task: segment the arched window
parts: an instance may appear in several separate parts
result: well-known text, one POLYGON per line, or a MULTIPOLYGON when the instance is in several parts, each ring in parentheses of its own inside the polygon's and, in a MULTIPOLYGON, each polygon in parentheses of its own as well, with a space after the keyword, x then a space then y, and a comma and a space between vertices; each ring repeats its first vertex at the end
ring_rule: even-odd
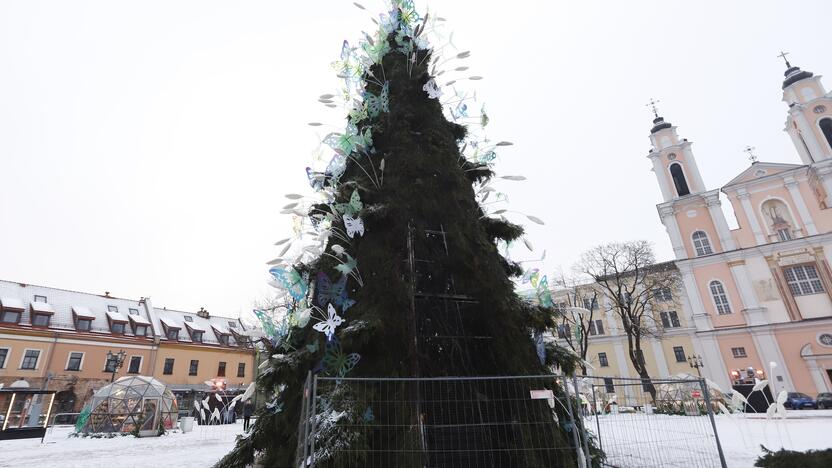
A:
POLYGON ((771 235, 776 235, 779 241, 787 241, 793 238, 794 223, 791 217, 788 207, 781 200, 775 199, 770 199, 762 204, 761 209, 764 218, 767 222, 770 228, 771 235))
POLYGON ((678 196, 682 196, 689 195, 690 191, 683 172, 680 164, 676 163, 670 165, 670 171, 678 196))
POLYGON ((832 147, 832 118, 825 118, 820 121, 819 125, 831 149, 832 147))
POLYGON ((708 285, 715 304, 717 311, 720 315, 725 314, 731 314, 731 309, 723 284, 719 281, 714 280, 708 285))
POLYGON ((699 256, 709 255, 713 253, 709 239, 707 235, 704 231, 695 231, 692 236, 693 243, 696 251, 696 255, 699 256))

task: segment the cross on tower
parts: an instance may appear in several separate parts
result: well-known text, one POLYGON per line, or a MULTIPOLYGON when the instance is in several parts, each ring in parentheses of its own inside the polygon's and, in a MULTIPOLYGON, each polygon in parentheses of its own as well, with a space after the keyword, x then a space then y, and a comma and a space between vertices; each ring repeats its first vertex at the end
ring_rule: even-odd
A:
POLYGON ((747 153, 749 156, 749 160, 753 163, 757 162, 758 159, 754 152, 756 148, 751 146, 747 146, 743 151, 747 153))
POLYGON ((781 53, 777 56, 784 59, 787 68, 791 68, 791 65, 786 57, 786 56, 790 54, 791 53, 781 51, 781 53))
POLYGON ((661 101, 660 100, 656 100, 652 98, 651 98, 649 102, 646 105, 646 107, 650 107, 651 108, 653 113, 654 113, 655 118, 658 118, 657 104, 661 101))

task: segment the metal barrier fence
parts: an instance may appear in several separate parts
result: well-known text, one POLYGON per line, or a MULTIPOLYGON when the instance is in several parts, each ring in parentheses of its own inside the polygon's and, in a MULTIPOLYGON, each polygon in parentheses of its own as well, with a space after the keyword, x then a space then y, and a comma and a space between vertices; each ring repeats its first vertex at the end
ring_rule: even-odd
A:
POLYGON ((581 401, 581 413, 585 428, 591 432, 606 457, 601 466, 620 467, 720 467, 726 466, 713 417, 717 402, 723 395, 709 388, 704 379, 653 379, 647 380, 616 377, 593 377, 585 376, 574 379, 581 401))
POLYGON ((543 467, 649 467, 653 466, 724 467, 708 398, 696 398, 695 388, 707 390, 703 380, 653 380, 656 398, 640 380, 622 378, 542 376, 371 379, 314 377, 310 375, 304 390, 295 467, 543 467))

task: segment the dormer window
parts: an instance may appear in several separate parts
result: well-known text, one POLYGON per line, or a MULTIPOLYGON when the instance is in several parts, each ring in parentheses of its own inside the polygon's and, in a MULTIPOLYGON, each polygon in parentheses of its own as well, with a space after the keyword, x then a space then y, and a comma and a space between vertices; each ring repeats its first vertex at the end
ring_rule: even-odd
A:
POLYGON ((186 321, 185 325, 188 330, 190 334, 191 340, 196 343, 203 343, 204 334, 205 330, 197 325, 193 322, 193 318, 188 316, 184 316, 186 321))
POLYGON ((130 313, 129 316, 130 321, 133 331, 134 335, 141 337, 146 337, 148 328, 150 326, 150 322, 144 317, 138 314, 134 314, 130 313))
POLYGON ((92 322, 95 318, 92 312, 87 307, 77 306, 73 306, 72 309, 73 316, 75 323, 76 330, 81 331, 91 331, 91 326, 92 322))
POLYGON ((165 331, 165 335, 168 340, 175 341, 179 341, 179 332, 181 327, 170 319, 166 317, 162 317, 160 320, 162 324, 165 331))
POLYGON ((223 346, 229 346, 229 342, 230 332, 217 325, 212 325, 213 330, 216 336, 219 343, 223 346))
POLYGON ((109 312, 118 312, 118 307, 113 305, 108 305, 107 307, 109 312))
POLYGON ((41 327, 49 327, 51 317, 54 313, 52 306, 45 302, 31 302, 30 307, 31 325, 41 327))
POLYGON ((34 302, 45 303, 47 303, 47 297, 42 295, 34 295, 34 302))
POLYGON ((125 334, 126 326, 128 322, 127 318, 116 310, 109 310, 109 307, 115 307, 110 305, 108 308, 108 312, 106 313, 108 321, 110 325, 110 329, 113 334, 125 334))
POLYGON ((10 324, 19 324, 24 308, 24 303, 18 299, 14 298, 0 298, 0 322, 10 324))
POLYGON ((78 318, 76 321, 76 330, 81 331, 90 331, 91 327, 92 319, 84 318, 78 318))
POLYGON ((139 313, 138 309, 132 308, 130 308, 128 309, 129 315, 139 315, 139 313))

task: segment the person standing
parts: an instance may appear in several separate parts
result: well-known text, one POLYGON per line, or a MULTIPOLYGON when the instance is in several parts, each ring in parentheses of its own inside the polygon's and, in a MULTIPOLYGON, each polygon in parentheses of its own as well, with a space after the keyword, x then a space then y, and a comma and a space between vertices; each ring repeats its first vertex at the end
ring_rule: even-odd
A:
POLYGON ((250 418, 254 411, 254 406, 250 400, 246 400, 243 411, 244 423, 244 431, 248 433, 250 426, 250 418))

